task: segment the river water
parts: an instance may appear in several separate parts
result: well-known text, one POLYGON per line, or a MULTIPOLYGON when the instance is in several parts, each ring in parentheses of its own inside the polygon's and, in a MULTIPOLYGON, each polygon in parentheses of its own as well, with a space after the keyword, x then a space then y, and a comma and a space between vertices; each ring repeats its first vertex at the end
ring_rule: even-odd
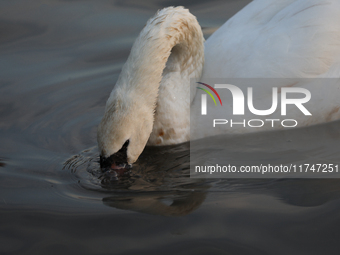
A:
MULTIPOLYGON (((107 0, 103 1, 87 0, 25 0, 9 1, 5 0, 0 3, 0 229, 0 254, 213 254, 339 254, 340 200, 340 179, 194 179, 189 177, 189 143, 161 148, 147 148, 133 169, 130 177, 119 180, 104 181, 99 170, 96 130, 104 111, 105 103, 113 87, 134 40, 148 19, 160 8, 172 5, 185 5, 197 17, 207 37, 249 1, 135 0, 107 0)), ((295 153, 314 158, 326 154, 334 161, 340 162, 338 150, 333 153, 325 149, 326 145, 340 143, 340 122, 332 123, 293 131, 294 138, 307 133, 314 137, 321 130, 327 130, 327 135, 321 135, 320 146, 309 150, 302 148, 295 153)), ((275 133, 268 138, 265 133, 257 136, 263 144, 271 142, 275 133)))

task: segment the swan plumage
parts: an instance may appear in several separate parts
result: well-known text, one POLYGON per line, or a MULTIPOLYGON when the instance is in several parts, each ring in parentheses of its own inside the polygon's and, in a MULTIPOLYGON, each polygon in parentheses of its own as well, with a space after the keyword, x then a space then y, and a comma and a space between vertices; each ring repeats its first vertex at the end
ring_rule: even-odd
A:
MULTIPOLYGON (((98 144, 103 158, 108 158, 120 151, 124 144, 128 144, 126 152, 126 163, 134 163, 146 145, 166 145, 184 142, 190 140, 190 108, 200 100, 196 94, 196 87, 189 85, 191 77, 204 81, 215 77, 223 78, 340 78, 340 2, 336 0, 290 0, 280 1, 254 0, 217 30, 205 43, 201 29, 195 17, 184 7, 169 7, 161 10, 149 20, 134 43, 129 57, 107 102, 104 116, 98 128, 98 144)), ((332 103, 319 114, 332 114, 332 119, 340 118, 340 108, 332 103)), ((307 125, 322 122, 326 119, 316 117, 311 121, 303 124, 307 125)), ((205 133, 194 133, 196 138, 204 137, 205 133)), ((291 85, 282 83, 282 87, 291 85)), ((333 87, 339 91, 339 85, 333 87)), ((333 90, 329 94, 335 96, 333 90)))
POLYGON ((293 0, 277 1, 255 0, 230 19, 213 34, 206 42, 205 55, 205 62, 203 77, 216 77, 265 78, 314 78, 322 75, 326 77, 329 75, 339 77, 340 73, 339 65, 340 61, 340 14, 340 2, 335 0, 293 0), (331 73, 333 65, 336 65, 337 73, 331 73))

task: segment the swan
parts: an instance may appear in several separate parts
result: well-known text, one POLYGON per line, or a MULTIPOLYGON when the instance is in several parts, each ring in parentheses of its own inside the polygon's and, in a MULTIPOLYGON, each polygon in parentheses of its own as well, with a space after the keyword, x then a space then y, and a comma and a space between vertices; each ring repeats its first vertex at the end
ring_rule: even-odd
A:
MULTIPOLYGON (((207 136, 204 128, 197 132, 193 132, 194 137, 190 137, 190 119, 189 114, 194 105, 200 104, 200 97, 195 86, 190 85, 190 79, 205 80, 216 77, 241 78, 340 78, 340 2, 336 0, 290 0, 280 1, 254 0, 225 23, 205 41, 199 24, 195 16, 183 7, 168 7, 157 12, 155 16, 148 20, 132 47, 130 54, 107 101, 104 115, 98 127, 97 137, 101 158, 101 165, 119 169, 130 165, 136 161, 146 145, 172 145, 207 136)), ((329 105, 302 125, 309 125, 340 118, 339 104, 334 103, 340 90, 337 82, 329 93, 324 88, 320 93, 320 88, 315 85, 318 97, 329 105), (328 96, 334 98, 331 103, 324 98, 328 96)), ((296 85, 294 84, 285 84, 285 79, 281 87, 296 85)), ((231 131, 225 130, 218 130, 216 134, 231 131)), ((205 125, 199 122, 192 126, 205 125)))

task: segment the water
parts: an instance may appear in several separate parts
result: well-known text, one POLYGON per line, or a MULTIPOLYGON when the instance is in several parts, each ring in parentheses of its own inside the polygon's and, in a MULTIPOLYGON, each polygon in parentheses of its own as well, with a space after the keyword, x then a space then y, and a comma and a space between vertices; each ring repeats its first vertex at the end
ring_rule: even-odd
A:
MULTIPOLYGON (((148 19, 160 8, 171 5, 185 5, 196 15, 207 37, 249 1, 133 1, 87 1, 20 0, 0 2, 0 247, 1 254, 240 254, 338 254, 340 217, 340 179, 321 180, 291 179, 287 180, 263 179, 240 180, 216 179, 189 179, 189 144, 158 148, 147 148, 134 168, 130 177, 119 181, 103 179, 98 167, 98 150, 96 144, 96 128, 104 112, 104 106, 134 40, 148 19)), ((320 127, 329 130, 326 136, 321 136, 320 145, 311 150, 301 148, 297 156, 317 157, 325 154, 338 162, 340 156, 330 153, 327 144, 335 146, 340 137, 338 121, 320 127)), ((320 126, 288 133, 295 137, 308 133, 314 136, 320 126)), ((262 144, 270 143, 272 138, 267 138, 266 134, 258 134, 262 144)))

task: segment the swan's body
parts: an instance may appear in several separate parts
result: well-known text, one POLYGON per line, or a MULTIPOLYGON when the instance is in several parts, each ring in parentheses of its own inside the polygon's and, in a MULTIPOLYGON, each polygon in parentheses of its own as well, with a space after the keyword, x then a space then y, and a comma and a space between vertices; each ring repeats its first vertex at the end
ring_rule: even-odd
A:
MULTIPOLYGON (((204 81, 211 78, 340 78, 340 2, 336 0, 293 0, 277 1, 255 0, 229 20, 208 39, 205 44, 201 29, 195 17, 182 7, 163 9, 149 20, 134 44, 128 59, 106 105, 105 114, 98 130, 98 141, 101 154, 105 159, 116 154, 122 147, 125 142, 129 141, 126 153, 126 162, 134 163, 147 143, 151 145, 164 145, 184 142, 190 139, 189 115, 190 109, 197 112, 200 98, 196 93, 196 86, 190 86, 190 77, 204 81)), ((302 125, 308 125, 340 118, 340 107, 328 98, 327 104, 302 125)), ((327 96, 339 95, 339 85, 334 85, 327 93, 324 88, 319 94, 321 102, 327 96)), ((205 132, 193 130, 194 138, 205 137, 205 132)), ((227 131, 216 128, 216 135, 227 131)), ((203 126, 207 124, 198 122, 191 126, 203 126)), ((292 86, 283 80, 281 86, 292 86)), ((263 100, 268 96, 264 95, 257 100, 263 100)), ((311 90, 317 91, 317 83, 311 90)), ((242 132, 249 132, 245 128, 242 132)))

